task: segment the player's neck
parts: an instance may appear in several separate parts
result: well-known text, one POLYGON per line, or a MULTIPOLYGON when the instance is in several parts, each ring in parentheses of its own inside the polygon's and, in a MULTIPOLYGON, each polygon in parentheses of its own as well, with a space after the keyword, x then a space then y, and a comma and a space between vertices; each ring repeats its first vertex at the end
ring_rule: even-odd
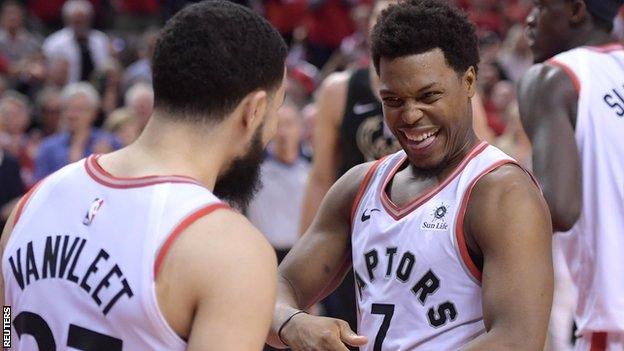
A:
POLYGON ((572 40, 570 42, 566 51, 577 47, 584 46, 598 46, 614 42, 615 40, 611 35, 603 30, 595 28, 592 26, 588 26, 590 27, 580 29, 578 34, 573 36, 572 40))
POLYGON ((201 127, 184 124, 152 119, 135 142, 122 150, 100 158, 100 162, 103 168, 118 177, 166 176, 171 175, 186 176, 197 180, 209 189, 213 189, 218 176, 227 164, 228 156, 227 145, 217 131, 203 133, 197 132, 201 127))

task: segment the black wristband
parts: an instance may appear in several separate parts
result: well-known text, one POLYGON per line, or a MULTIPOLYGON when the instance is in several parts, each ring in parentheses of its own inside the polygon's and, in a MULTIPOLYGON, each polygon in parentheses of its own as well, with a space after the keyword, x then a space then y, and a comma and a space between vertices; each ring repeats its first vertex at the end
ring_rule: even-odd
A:
POLYGON ((281 333, 283 329, 287 324, 289 322, 290 322, 293 317, 297 315, 302 313, 306 313, 307 315, 307 312, 302 310, 298 310, 298 311, 294 313, 285 320, 282 324, 278 330, 278 331, 277 335, 281 343, 282 342, 285 346, 289 346, 282 338, 281 333))

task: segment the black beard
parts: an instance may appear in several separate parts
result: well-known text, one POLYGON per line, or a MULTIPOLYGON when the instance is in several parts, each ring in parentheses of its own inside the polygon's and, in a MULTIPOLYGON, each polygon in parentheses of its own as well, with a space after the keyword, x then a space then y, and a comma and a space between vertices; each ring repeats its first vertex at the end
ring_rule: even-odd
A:
POLYGON ((261 140, 261 132, 262 128, 259 128, 253 138, 248 152, 243 156, 234 160, 231 166, 223 175, 219 177, 215 185, 213 193, 222 200, 226 201, 233 207, 241 211, 244 211, 255 194, 261 187, 260 174, 260 167, 264 157, 264 152, 261 140))

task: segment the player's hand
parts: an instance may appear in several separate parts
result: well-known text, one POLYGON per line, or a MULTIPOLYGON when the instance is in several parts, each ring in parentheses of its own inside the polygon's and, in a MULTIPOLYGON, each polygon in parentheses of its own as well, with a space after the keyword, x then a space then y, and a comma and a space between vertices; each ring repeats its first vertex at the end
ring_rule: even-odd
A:
POLYGON ((348 323, 342 320, 332 318, 308 315, 303 313, 293 317, 291 321, 283 328, 281 335, 283 340, 287 343, 289 348, 295 351, 349 351, 346 345, 353 346, 364 346, 367 342, 367 337, 358 335, 350 329, 348 323))

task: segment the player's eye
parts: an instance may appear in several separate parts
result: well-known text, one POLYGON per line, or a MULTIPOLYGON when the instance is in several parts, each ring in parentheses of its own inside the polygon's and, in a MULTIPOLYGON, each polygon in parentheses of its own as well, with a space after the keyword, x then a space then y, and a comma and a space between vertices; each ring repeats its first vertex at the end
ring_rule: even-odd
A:
POLYGON ((426 103, 432 103, 438 100, 441 96, 442 95, 441 92, 435 91, 430 91, 432 92, 427 92, 422 95, 420 100, 426 103))
POLYGON ((403 100, 397 97, 384 97, 383 99, 382 97, 383 104, 388 107, 399 107, 403 105, 403 100))

